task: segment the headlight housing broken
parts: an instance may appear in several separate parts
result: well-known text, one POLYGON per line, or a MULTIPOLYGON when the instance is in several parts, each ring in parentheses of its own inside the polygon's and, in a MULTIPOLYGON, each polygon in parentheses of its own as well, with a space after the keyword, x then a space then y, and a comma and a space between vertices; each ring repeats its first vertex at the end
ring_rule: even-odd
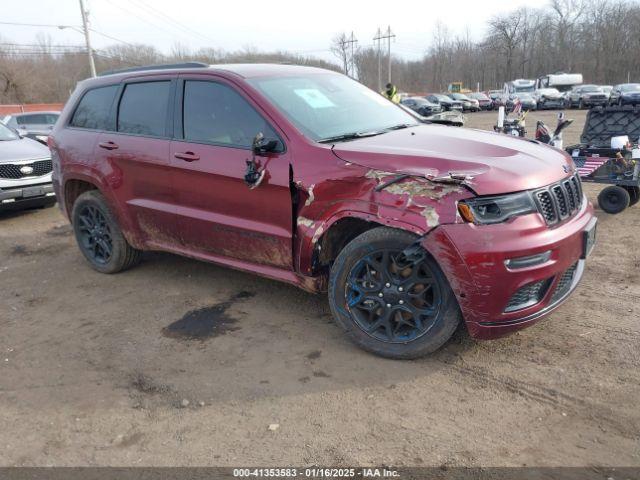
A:
POLYGON ((535 203, 529 192, 521 192, 517 193, 498 196, 482 197, 478 197, 461 201, 458 205, 458 209, 463 219, 470 223, 481 224, 489 224, 502 223, 513 217, 538 212, 535 203))

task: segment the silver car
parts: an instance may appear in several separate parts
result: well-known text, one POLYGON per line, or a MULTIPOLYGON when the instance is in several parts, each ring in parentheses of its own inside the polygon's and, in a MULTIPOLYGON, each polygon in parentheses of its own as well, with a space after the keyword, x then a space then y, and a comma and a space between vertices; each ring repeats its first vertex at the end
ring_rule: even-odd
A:
POLYGON ((0 123, 0 210, 50 206, 54 205, 56 200, 52 184, 52 160, 49 148, 34 140, 20 136, 16 131, 0 123))
POLYGON ((40 111, 36 112, 19 113, 8 115, 0 119, 5 125, 18 131, 22 136, 26 136, 42 143, 46 145, 48 135, 52 129, 60 115, 60 112, 54 111, 40 111))

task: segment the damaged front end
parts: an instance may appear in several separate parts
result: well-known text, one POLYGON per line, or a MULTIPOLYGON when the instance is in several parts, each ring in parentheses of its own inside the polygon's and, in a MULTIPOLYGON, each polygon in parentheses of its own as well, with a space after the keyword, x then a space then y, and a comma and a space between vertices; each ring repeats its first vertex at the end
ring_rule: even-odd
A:
POLYGON ((458 202, 475 196, 467 183, 472 177, 458 173, 440 177, 433 172, 431 178, 372 169, 351 163, 338 160, 342 168, 333 171, 333 178, 308 183, 301 179, 293 180, 293 190, 295 197, 295 237, 294 246, 298 263, 297 269, 302 275, 311 276, 326 275, 331 262, 348 242, 365 231, 378 226, 386 226, 408 231, 421 238, 441 224, 463 222, 458 211, 458 202))

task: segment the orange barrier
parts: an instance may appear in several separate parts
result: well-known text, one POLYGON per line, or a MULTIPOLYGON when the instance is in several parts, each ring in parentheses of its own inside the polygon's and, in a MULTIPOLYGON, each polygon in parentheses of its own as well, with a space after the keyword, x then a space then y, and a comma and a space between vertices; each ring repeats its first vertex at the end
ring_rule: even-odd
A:
POLYGON ((39 111, 61 111, 64 105, 63 103, 41 103, 37 104, 24 104, 4 105, 0 105, 0 115, 7 115, 17 113, 21 113, 39 111))

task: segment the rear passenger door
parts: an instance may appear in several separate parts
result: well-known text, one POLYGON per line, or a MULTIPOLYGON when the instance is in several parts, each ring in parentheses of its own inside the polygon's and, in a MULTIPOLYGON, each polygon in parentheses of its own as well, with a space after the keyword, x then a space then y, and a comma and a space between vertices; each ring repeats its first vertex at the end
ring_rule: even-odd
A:
POLYGON ((175 248, 179 243, 176 225, 174 191, 171 184, 169 158, 170 138, 172 130, 172 105, 176 80, 161 75, 157 78, 138 78, 124 82, 120 87, 119 100, 116 105, 112 131, 100 134, 95 150, 105 168, 109 169, 107 176, 117 201, 125 211, 126 219, 131 222, 134 231, 148 246, 175 248))
POLYGON ((235 86, 220 79, 185 75, 178 83, 175 114, 175 139, 172 143, 170 159, 178 203, 177 214, 182 240, 186 249, 198 255, 226 257, 269 266, 292 269, 292 206, 290 186, 289 158, 283 139, 254 102, 235 86), (281 148, 279 152, 258 158, 266 172, 264 179, 258 187, 251 189, 243 182, 248 160, 252 159, 252 139, 261 131, 267 139, 279 139, 281 148))

